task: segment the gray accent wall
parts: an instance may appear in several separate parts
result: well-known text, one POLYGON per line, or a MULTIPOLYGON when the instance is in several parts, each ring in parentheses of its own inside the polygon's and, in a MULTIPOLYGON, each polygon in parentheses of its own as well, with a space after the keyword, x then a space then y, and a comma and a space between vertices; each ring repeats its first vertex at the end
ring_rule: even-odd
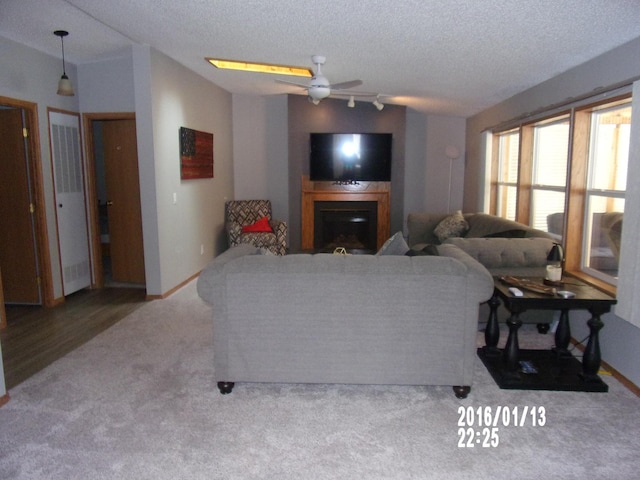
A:
POLYGON ((287 94, 265 97, 233 94, 233 150, 234 192, 236 200, 267 199, 271 201, 274 218, 289 222, 288 165, 287 94))
POLYGON ((404 215, 405 142, 406 134, 406 106, 386 105, 382 111, 378 111, 370 102, 358 101, 354 108, 348 108, 346 99, 329 98, 321 101, 319 105, 314 105, 308 101, 305 95, 288 95, 288 112, 289 178, 288 182, 289 200, 289 232, 291 249, 295 251, 301 247, 301 177, 309 174, 309 133, 393 133, 391 191, 391 234, 403 229, 404 215))

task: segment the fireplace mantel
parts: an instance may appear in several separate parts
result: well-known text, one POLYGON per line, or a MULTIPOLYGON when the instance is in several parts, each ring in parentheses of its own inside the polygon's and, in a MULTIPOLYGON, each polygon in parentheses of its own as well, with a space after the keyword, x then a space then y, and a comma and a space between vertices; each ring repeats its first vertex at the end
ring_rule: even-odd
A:
POLYGON ((372 201, 377 202, 377 248, 379 249, 390 236, 390 182, 359 182, 358 184, 338 185, 331 182, 311 182, 307 175, 302 175, 302 245, 302 249, 309 250, 314 249, 314 201, 336 201, 345 202, 372 201))

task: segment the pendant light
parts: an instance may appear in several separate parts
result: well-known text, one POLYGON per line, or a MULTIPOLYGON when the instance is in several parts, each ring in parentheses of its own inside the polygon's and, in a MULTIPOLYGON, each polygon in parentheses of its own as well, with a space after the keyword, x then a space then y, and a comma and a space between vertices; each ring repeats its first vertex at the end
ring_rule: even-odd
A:
POLYGON ((71 82, 66 74, 65 65, 64 49, 64 45, 63 38, 68 35, 68 32, 63 30, 57 30, 52 33, 61 38, 62 51, 63 69, 63 73, 58 83, 58 87, 57 94, 65 96, 74 96, 74 92, 73 87, 71 82))

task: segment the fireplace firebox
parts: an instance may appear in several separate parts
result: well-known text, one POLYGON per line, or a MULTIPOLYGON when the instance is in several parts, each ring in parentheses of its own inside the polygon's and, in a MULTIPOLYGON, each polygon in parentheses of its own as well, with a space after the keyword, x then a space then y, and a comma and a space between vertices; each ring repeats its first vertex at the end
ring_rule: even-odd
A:
POLYGON ((320 250, 332 250, 338 247, 343 247, 348 250, 354 250, 375 251, 377 239, 377 202, 373 201, 315 201, 314 206, 314 248, 320 250))

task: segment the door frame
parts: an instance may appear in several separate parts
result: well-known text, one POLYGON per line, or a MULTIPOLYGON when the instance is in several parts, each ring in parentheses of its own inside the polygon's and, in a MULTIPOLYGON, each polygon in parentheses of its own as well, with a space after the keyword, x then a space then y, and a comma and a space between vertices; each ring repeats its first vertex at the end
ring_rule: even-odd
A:
POLYGON ((34 220, 35 240, 38 253, 37 258, 40 274, 42 300, 43 306, 48 307, 64 302, 64 296, 57 300, 54 297, 52 276, 51 259, 48 236, 46 210, 39 129, 37 105, 36 103, 0 96, 0 104, 24 110, 27 133, 28 166, 31 177, 33 201, 35 205, 34 220))
POLYGON ((96 173, 93 132, 92 123, 96 121, 121 120, 136 120, 135 112, 109 112, 105 113, 83 113, 82 118, 85 142, 87 165, 87 196, 89 215, 90 247, 90 252, 92 260, 94 274, 92 284, 92 288, 104 288, 104 271, 103 267, 100 237, 99 212, 97 200, 96 173))

